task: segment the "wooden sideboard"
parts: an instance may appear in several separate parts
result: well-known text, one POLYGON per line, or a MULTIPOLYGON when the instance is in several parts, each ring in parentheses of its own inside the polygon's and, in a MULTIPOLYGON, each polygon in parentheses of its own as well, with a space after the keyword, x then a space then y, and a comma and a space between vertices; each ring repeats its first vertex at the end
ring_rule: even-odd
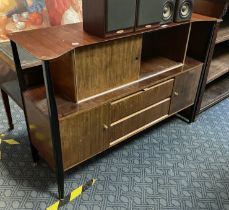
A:
POLYGON ((57 173, 60 197, 63 197, 63 172, 127 139, 141 131, 173 115, 179 113, 185 117, 191 116, 197 102, 197 97, 205 70, 205 63, 211 41, 212 35, 217 19, 197 14, 194 14, 191 22, 173 23, 154 28, 146 32, 137 32, 123 35, 113 38, 101 38, 89 35, 83 31, 82 24, 76 24, 11 34, 10 36, 16 67, 20 81, 21 67, 17 51, 16 44, 24 48, 36 58, 43 61, 43 69, 44 81, 38 86, 23 89, 23 97, 32 143, 39 153, 57 173))

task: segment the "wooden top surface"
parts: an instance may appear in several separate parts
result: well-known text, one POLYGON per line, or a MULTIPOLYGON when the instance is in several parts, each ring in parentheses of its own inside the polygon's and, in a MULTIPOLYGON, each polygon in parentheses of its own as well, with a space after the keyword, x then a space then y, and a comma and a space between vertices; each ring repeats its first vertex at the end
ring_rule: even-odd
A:
MULTIPOLYGON (((121 35, 117 37, 105 38, 94 36, 84 32, 82 23, 77 23, 75 24, 71 24, 62 26, 52 27, 44 29, 40 29, 28 31, 18 32, 9 34, 8 37, 15 42, 21 47, 25 49, 30 53, 36 58, 42 60, 51 60, 56 58, 76 48, 89 45, 100 43, 116 39, 144 33, 145 32, 135 32, 121 35)), ((216 21, 217 19, 197 14, 193 14, 192 22, 201 21, 216 21)), ((146 32, 159 30, 165 28, 169 28, 180 25, 184 24, 188 24, 190 22, 183 22, 181 23, 172 23, 167 25, 163 25, 152 29, 146 32)))

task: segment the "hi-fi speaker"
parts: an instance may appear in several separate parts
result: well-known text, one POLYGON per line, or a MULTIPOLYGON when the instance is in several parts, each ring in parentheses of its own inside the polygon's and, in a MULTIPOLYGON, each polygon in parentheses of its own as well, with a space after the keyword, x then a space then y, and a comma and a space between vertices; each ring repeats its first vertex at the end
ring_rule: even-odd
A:
POLYGON ((173 22, 174 14, 175 10, 175 6, 176 0, 163 0, 163 3, 162 16, 161 15, 162 19, 161 24, 163 24, 173 22))
POLYGON ((193 6, 194 0, 177 0, 176 5, 176 12, 174 21, 177 22, 187 21, 191 19, 192 15, 193 6))
POLYGON ((144 29, 151 28, 160 24, 161 20, 161 14, 163 2, 160 0, 138 0, 137 3, 137 14, 136 27, 137 31, 139 29, 144 29))
POLYGON ((134 31, 135 24, 136 10, 136 0, 82 0, 83 12, 83 26, 85 31, 92 34, 104 37, 112 36, 130 32, 134 31))

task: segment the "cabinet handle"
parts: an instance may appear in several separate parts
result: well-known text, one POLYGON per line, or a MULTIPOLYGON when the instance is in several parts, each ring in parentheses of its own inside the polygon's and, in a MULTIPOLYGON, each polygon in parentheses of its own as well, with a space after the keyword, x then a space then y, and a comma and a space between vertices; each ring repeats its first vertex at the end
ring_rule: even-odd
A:
POLYGON ((104 126, 103 126, 106 131, 108 128, 109 128, 105 123, 104 126))
POLYGON ((179 96, 179 93, 175 91, 174 94, 175 96, 179 96))

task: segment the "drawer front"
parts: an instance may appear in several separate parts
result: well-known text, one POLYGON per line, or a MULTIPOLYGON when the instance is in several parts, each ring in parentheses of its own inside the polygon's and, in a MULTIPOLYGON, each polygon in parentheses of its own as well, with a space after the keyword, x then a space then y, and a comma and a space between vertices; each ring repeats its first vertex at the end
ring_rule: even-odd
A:
MULTIPOLYGON (((170 98, 169 98, 160 102, 138 112, 125 118, 110 125, 110 128, 111 142, 117 141, 117 140, 126 136, 128 137, 128 135, 143 127, 153 123, 153 122, 158 120, 164 117, 168 116, 169 109, 170 103, 170 98)), ((109 144, 112 145, 113 143, 109 144)))
POLYGON ((111 123, 112 123, 121 119, 136 112, 152 105, 171 96, 173 87, 174 79, 171 79, 171 80, 164 82, 152 87, 143 90, 111 103, 111 123))

